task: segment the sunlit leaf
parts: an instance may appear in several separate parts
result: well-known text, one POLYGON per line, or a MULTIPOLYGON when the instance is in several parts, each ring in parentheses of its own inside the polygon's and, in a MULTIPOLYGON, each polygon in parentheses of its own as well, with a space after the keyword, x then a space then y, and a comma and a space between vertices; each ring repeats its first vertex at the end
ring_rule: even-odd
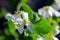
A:
POLYGON ((53 28, 54 33, 55 31, 55 29, 57 25, 57 22, 56 21, 52 19, 48 19, 49 22, 53 28))
POLYGON ((35 23, 34 24, 35 27, 32 27, 32 28, 35 32, 36 33, 40 35, 43 34, 48 34, 52 29, 52 27, 47 20, 42 18, 41 20, 35 23))
POLYGON ((27 3, 28 0, 20 0, 22 1, 20 2, 27 3))
POLYGON ((57 23, 55 20, 51 19, 48 20, 50 24, 54 27, 58 24, 57 23))
POLYGON ((10 30, 14 30, 15 32, 16 28, 13 26, 15 26, 13 22, 10 20, 9 19, 8 24, 10 30))
POLYGON ((60 17, 58 17, 57 20, 58 24, 60 21, 60 17))
POLYGON ((49 33, 44 35, 42 34, 43 37, 48 39, 51 40, 52 40, 53 32, 52 30, 50 33, 49 31, 49 33))
POLYGON ((24 38, 27 40, 37 40, 37 35, 34 33, 32 33, 26 29, 24 33, 24 38), (28 38, 25 38, 26 37, 28 38))
POLYGON ((35 33, 30 35, 32 38, 32 40, 37 40, 37 35, 35 33))

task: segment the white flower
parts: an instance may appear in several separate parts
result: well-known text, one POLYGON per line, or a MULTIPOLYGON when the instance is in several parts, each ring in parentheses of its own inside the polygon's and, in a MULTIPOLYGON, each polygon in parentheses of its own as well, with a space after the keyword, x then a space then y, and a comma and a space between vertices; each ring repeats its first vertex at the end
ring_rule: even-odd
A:
POLYGON ((44 17, 44 18, 48 18, 49 14, 47 12, 44 8, 40 8, 42 9, 38 9, 39 16, 40 15, 44 17))
POLYGON ((49 10, 48 11, 50 16, 52 17, 54 14, 56 17, 60 17, 60 13, 52 8, 53 7, 49 6, 49 10))
POLYGON ((24 19, 28 19, 28 13, 26 12, 22 12, 22 15, 24 19))
MULTIPOLYGON (((49 40, 47 38, 39 37, 41 38, 37 38, 37 40, 49 40)), ((59 39, 53 36, 53 40, 59 40, 59 39)))
MULTIPOLYGON (((49 39, 41 37, 42 36, 38 36, 37 39, 38 40, 49 40, 49 39)), ((59 39, 53 36, 52 39, 53 40, 59 40, 59 39)))
POLYGON ((33 31, 30 25, 29 24, 28 22, 26 25, 26 26, 29 32, 30 31, 32 34, 33 32, 33 31))
POLYGON ((17 18, 16 21, 19 25, 18 27, 16 24, 16 28, 21 35, 24 31, 24 27, 23 20, 21 18, 17 18))
POLYGON ((60 11, 60 0, 55 0, 55 4, 52 5, 53 8, 58 11, 59 9, 60 11))
POLYGON ((60 4, 60 0, 56 0, 54 1, 58 4, 60 4))
POLYGON ((8 19, 8 22, 9 20, 12 20, 13 23, 14 23, 16 28, 21 35, 24 32, 24 25, 26 25, 27 29, 32 33, 32 30, 30 26, 29 23, 30 22, 28 18, 28 13, 23 11, 19 14, 12 15, 12 14, 7 14, 6 18, 8 19), (21 17, 21 16, 23 16, 21 17), (22 18, 23 17, 23 18, 22 18), (14 21, 13 21, 14 20, 14 21))
POLYGON ((49 40, 46 38, 44 38, 39 35, 37 35, 37 40, 49 40))
POLYGON ((59 26, 56 26, 54 36, 55 36, 60 33, 59 28, 59 26))
POLYGON ((60 9, 60 5, 56 4, 53 4, 52 7, 57 11, 59 11, 60 9))
POLYGON ((19 14, 12 15, 16 18, 15 19, 21 18, 20 14, 19 14))
POLYGON ((38 9, 38 11, 39 15, 43 15, 43 12, 46 11, 42 8, 38 9))
POLYGON ((53 14, 51 10, 48 10, 50 16, 51 16, 52 18, 53 14))
POLYGON ((39 35, 37 35, 37 40, 43 40, 43 38, 39 35))
POLYGON ((56 17, 60 17, 60 13, 57 11, 55 11, 55 15, 56 17))
POLYGON ((7 14, 7 17, 5 17, 9 20, 13 20, 11 21, 14 22, 16 28, 19 32, 21 35, 23 33, 24 27, 22 23, 22 19, 19 15, 15 15, 7 14), (16 26, 19 24, 21 26, 16 26))
POLYGON ((50 6, 49 5, 48 12, 51 17, 54 15, 54 9, 50 6))
POLYGON ((20 27, 17 27, 18 32, 21 34, 24 32, 24 25, 20 25, 20 27))
POLYGON ((60 17, 60 13, 52 8, 53 7, 49 6, 48 7, 47 11, 45 8, 38 9, 38 12, 40 16, 41 14, 44 18, 48 18, 50 15, 52 17, 54 14, 56 17, 60 17))
POLYGON ((53 36, 53 40, 59 40, 59 39, 53 36))
POLYGON ((43 40, 43 38, 37 38, 37 40, 43 40))
POLYGON ((17 22, 21 25, 24 24, 22 22, 22 18, 17 18, 16 21, 17 22))

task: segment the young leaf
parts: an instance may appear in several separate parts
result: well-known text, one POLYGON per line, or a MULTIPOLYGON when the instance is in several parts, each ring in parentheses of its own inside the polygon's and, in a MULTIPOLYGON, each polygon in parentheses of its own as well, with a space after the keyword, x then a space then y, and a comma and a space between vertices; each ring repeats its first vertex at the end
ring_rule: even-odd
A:
POLYGON ((35 31, 34 32, 41 35, 42 33, 44 35, 49 33, 52 29, 52 27, 46 19, 41 18, 40 21, 39 21, 35 23, 34 24, 35 27, 33 27, 31 28, 35 31))

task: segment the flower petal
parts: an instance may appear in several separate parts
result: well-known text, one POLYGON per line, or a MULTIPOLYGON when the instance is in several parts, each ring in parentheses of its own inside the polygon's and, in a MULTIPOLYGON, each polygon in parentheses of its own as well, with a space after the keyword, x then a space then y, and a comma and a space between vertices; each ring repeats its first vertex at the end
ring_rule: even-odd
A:
POLYGON ((18 32, 21 34, 24 32, 24 25, 19 26, 21 27, 17 27, 18 32))
POLYGON ((6 17, 6 19, 14 21, 15 19, 16 18, 12 15, 10 14, 7 14, 6 17))
POLYGON ((39 15, 43 16, 44 18, 48 18, 49 15, 47 11, 43 8, 39 9, 38 10, 39 15))
POLYGON ((53 40, 57 40, 59 39, 53 36, 53 40))
POLYGON ((37 38, 37 40, 49 40, 46 38, 44 38, 38 35, 37 38))
POLYGON ((23 12, 22 15, 24 19, 28 19, 28 13, 27 12, 23 12))
POLYGON ((16 14, 14 15, 15 19, 20 18, 21 18, 20 15, 21 14, 16 14))
POLYGON ((56 4, 53 4, 52 6, 56 11, 60 10, 60 5, 56 4))
POLYGON ((56 29, 55 36, 60 33, 59 28, 59 26, 56 26, 55 31, 56 29))
POLYGON ((49 15, 52 17, 53 16, 53 12, 50 10, 48 10, 49 15))
POLYGON ((22 19, 21 18, 17 18, 16 21, 17 22, 21 25, 23 24, 22 21, 22 19))
POLYGON ((26 24, 26 26, 29 32, 30 31, 32 34, 33 32, 33 31, 29 24, 26 24))
POLYGON ((56 17, 60 17, 60 13, 57 11, 55 11, 55 13, 56 17))
POLYGON ((38 11, 39 15, 43 15, 44 10, 45 9, 42 8, 38 9, 38 11))

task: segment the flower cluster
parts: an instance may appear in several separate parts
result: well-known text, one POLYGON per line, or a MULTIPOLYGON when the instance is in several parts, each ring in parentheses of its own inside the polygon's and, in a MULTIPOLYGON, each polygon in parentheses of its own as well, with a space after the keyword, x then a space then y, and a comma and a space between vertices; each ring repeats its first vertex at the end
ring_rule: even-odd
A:
POLYGON ((8 13, 6 16, 6 19, 8 19, 8 22, 10 20, 14 23, 16 28, 19 32, 21 35, 24 31, 24 27, 25 25, 27 29, 32 33, 33 33, 33 32, 30 26, 29 27, 30 23, 28 16, 28 13, 23 11, 22 10, 19 14, 15 14, 13 15, 8 13))
POLYGON ((60 13, 54 9, 50 6, 45 6, 47 7, 44 7, 40 9, 38 9, 38 12, 40 16, 41 14, 44 18, 48 18, 50 15, 50 17, 57 16, 55 17, 60 17, 60 13))

